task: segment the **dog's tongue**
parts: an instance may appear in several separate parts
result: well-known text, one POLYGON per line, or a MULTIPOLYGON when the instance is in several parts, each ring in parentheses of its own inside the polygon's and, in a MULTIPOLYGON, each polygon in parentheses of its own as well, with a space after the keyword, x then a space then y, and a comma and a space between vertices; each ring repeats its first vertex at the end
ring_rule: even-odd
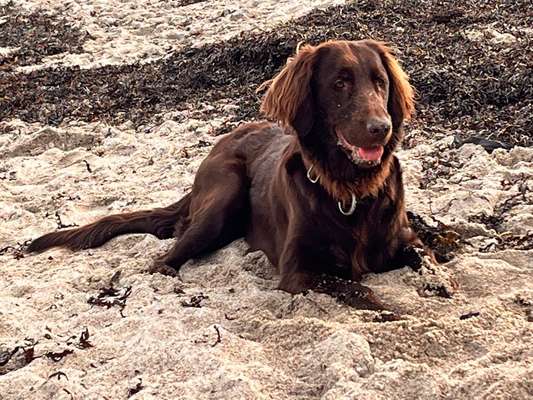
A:
POLYGON ((372 147, 359 147, 358 150, 358 156, 362 159, 368 161, 376 161, 380 159, 383 153, 383 146, 376 146, 372 147))

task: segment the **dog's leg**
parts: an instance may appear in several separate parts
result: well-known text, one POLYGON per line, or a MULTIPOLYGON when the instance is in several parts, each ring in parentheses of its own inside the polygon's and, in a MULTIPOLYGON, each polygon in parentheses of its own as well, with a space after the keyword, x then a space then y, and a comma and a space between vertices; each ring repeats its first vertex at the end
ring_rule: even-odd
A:
POLYGON ((246 177, 240 170, 233 168, 226 169, 216 164, 216 169, 210 168, 199 171, 193 192, 188 226, 181 234, 174 246, 169 252, 154 263, 151 271, 171 275, 176 274, 180 267, 189 260, 220 248, 230 243, 237 238, 244 236, 246 223, 249 217, 248 196, 248 189, 246 183, 246 177))
POLYGON ((64 247, 75 250, 99 247, 114 237, 125 234, 138 233, 146 233, 154 235, 161 239, 172 238, 177 219, 187 215, 190 202, 190 192, 178 202, 168 207, 122 214, 118 214, 105 217, 91 224, 78 228, 49 233, 34 240, 28 247, 27 252, 39 252, 54 247, 64 247))
POLYGON ((421 267, 424 261, 424 258, 431 263, 437 264, 436 258, 432 250, 427 247, 418 237, 414 231, 410 228, 403 228, 400 236, 399 246, 390 263, 389 262, 390 267, 384 271, 405 266, 409 267, 416 271, 421 267))
MULTIPOLYGON (((363 285, 358 282, 339 278, 334 276, 318 273, 318 271, 325 271, 328 269, 323 266, 316 266, 317 260, 320 260, 320 256, 316 254, 313 247, 292 241, 286 248, 283 253, 280 262, 280 269, 281 277, 278 289, 294 294, 305 292, 309 290, 327 294, 333 297, 338 301, 342 303, 358 309, 379 310, 387 310, 390 308, 377 299, 371 289, 363 285)), ((289 235, 294 238, 299 235, 289 235)))

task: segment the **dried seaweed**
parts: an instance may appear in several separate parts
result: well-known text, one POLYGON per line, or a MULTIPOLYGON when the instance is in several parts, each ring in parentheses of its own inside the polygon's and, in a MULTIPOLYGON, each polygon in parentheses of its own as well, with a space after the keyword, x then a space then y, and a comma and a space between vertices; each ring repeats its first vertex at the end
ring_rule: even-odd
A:
POLYGON ((89 341, 90 335, 89 331, 87 327, 85 327, 78 338, 78 336, 72 336, 67 342, 68 345, 73 345, 80 349, 85 349, 90 348, 95 346, 89 341), (75 342, 71 341, 73 340, 78 340, 75 342))
POLYGON ((180 304, 184 307, 201 308, 202 306, 202 301, 207 299, 210 298, 202 293, 200 293, 200 294, 192 296, 187 302, 187 300, 183 300, 180 304))
POLYGON ((86 160, 82 160, 85 165, 88 172, 91 173, 93 172, 91 167, 88 161, 86 160))
POLYGON ((321 275, 317 280, 313 286, 313 291, 327 294, 336 299, 338 303, 344 304, 357 309, 363 309, 379 311, 392 311, 376 297, 371 289, 357 282, 329 275, 321 275))
POLYGON ((31 241, 32 240, 27 240, 23 242, 17 242, 16 245, 9 245, 2 248, 0 248, 0 256, 8 254, 12 254, 14 259, 18 260, 24 258, 25 250, 28 245, 31 241))
POLYGON ((178 5, 181 6, 187 6, 193 4, 199 3, 205 1, 203 0, 180 0, 179 2, 178 0, 178 5))
MULTIPOLYGON (((487 228, 492 229, 499 233, 503 233, 503 224, 513 208, 518 205, 529 202, 526 197, 527 188, 527 184, 523 185, 524 191, 515 194, 508 198, 503 202, 495 206, 493 213, 489 215, 482 213, 470 216, 469 219, 470 222, 475 222, 484 224, 487 228)), ((526 178, 524 176, 524 183, 526 178)))
POLYGON ((389 311, 382 311, 378 313, 373 317, 372 322, 379 323, 394 322, 402 320, 403 318, 397 314, 389 311))
POLYGON ((63 372, 61 371, 57 371, 49 376, 48 379, 49 380, 55 377, 57 377, 58 382, 63 376, 67 381, 69 380, 67 375, 63 372))
POLYGON ((421 297, 428 297, 435 296, 444 298, 449 299, 453 297, 453 292, 445 284, 435 283, 426 283, 418 292, 421 297))
POLYGON ((456 136, 454 139, 453 146, 458 148, 465 144, 470 143, 482 146, 488 153, 492 153, 495 150, 499 148, 508 149, 512 147, 510 145, 496 140, 490 140, 482 138, 483 137, 473 136, 469 137, 463 140, 456 136))
POLYGON ((408 211, 408 218, 412 227, 424 244, 434 251, 436 258, 438 262, 447 262, 454 258, 456 252, 462 247, 462 241, 460 235, 449 227, 437 221, 437 226, 432 226, 425 222, 422 217, 412 212, 408 211))
POLYGON ((518 250, 529 250, 533 249, 533 231, 528 231, 523 234, 516 234, 506 231, 505 222, 513 213, 515 207, 523 204, 527 204, 532 201, 528 196, 531 192, 527 184, 528 178, 522 174, 511 181, 503 181, 501 186, 512 186, 516 185, 518 188, 518 192, 512 195, 502 202, 496 205, 492 213, 488 214, 484 212, 475 215, 469 216, 468 221, 483 224, 489 229, 493 229, 496 233, 493 237, 494 241, 479 249, 479 251, 484 253, 508 249, 510 248, 518 250))
POLYGON ((72 354, 75 351, 71 349, 65 349, 61 351, 50 351, 45 353, 44 356, 50 359, 55 362, 58 362, 68 355, 72 354))
POLYGON ((11 2, 6 5, 0 7, 0 14, 6 20, 1 26, 0 47, 19 48, 7 57, 0 58, 0 71, 9 71, 15 67, 36 64, 46 57, 63 53, 83 53, 83 43, 90 37, 87 32, 83 33, 69 21, 62 17, 47 14, 42 10, 29 14, 22 13, 11 2))
POLYGON ((522 250, 526 251, 529 250, 533 250, 533 230, 525 234, 519 235, 511 234, 507 235, 503 235, 494 237, 495 242, 491 243, 486 246, 479 249, 479 252, 486 253, 508 249, 522 250))
POLYGON ((12 349, 0 348, 0 376, 12 371, 19 369, 25 366, 31 362, 35 357, 34 355, 36 342, 32 340, 27 340, 27 344, 16 346, 12 349))
POLYGON ((224 316, 226 320, 231 321, 238 319, 238 317, 229 315, 228 313, 224 313, 224 316))
POLYGON ((471 311, 473 312, 470 312, 463 314, 459 317, 460 320, 464 320, 469 319, 473 317, 476 317, 480 315, 480 312, 476 311, 471 311))
MULTIPOLYGON (((464 1, 460 3, 448 1, 413 0, 400 2, 387 1, 383 2, 366 1, 314 11, 305 17, 283 24, 269 32, 247 33, 226 41, 176 52, 168 57, 148 64, 109 66, 88 70, 71 67, 63 67, 26 74, 8 73, 0 76, 0 98, 5 104, 0 114, 0 119, 16 116, 25 120, 57 125, 67 117, 86 121, 103 120, 116 123, 131 120, 140 125, 156 120, 159 113, 224 99, 240 106, 220 133, 231 129, 237 121, 257 118, 259 97, 254 91, 260 83, 268 79, 282 66, 300 41, 315 43, 329 39, 359 39, 371 37, 390 41, 401 51, 399 55, 419 94, 419 113, 412 125, 421 127, 427 136, 447 135, 452 128, 463 139, 473 135, 502 142, 506 145, 532 145, 530 128, 533 124, 533 92, 532 55, 526 29, 533 24, 527 1, 464 1), (488 38, 472 40, 465 37, 466 31, 484 32, 488 28, 506 32, 511 25, 515 41, 508 43, 494 43, 488 38)), ((205 119, 207 111, 199 111, 205 119)), ((221 113, 216 107, 211 113, 221 113)))
POLYGON ((121 315, 124 316, 123 311, 126 305, 127 298, 130 296, 132 289, 130 285, 121 289, 118 289, 112 286, 109 287, 101 288, 99 292, 96 296, 90 296, 87 301, 89 304, 104 307, 108 309, 112 307, 119 307, 121 315))
MULTIPOLYGON (((58 211, 57 211, 54 213, 55 219, 56 217, 57 229, 61 229, 75 227, 79 226, 79 225, 75 223, 69 224, 64 224, 60 215, 58 211)), ((45 215, 45 217, 48 217, 49 215, 48 211, 45 215)))

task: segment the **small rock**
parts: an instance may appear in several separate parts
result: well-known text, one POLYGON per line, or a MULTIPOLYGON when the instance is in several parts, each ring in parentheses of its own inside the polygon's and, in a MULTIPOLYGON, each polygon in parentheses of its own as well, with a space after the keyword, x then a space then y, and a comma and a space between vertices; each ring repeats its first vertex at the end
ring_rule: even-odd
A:
POLYGON ((181 31, 176 31, 178 30, 169 32, 165 35, 167 39, 176 40, 181 40, 185 38, 185 33, 181 31))

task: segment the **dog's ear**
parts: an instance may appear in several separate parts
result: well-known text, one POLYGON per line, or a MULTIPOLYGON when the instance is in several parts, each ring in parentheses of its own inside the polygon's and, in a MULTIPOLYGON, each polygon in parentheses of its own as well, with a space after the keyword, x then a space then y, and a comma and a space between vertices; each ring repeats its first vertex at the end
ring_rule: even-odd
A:
POLYGON ((394 130, 397 130, 405 120, 409 120, 414 111, 414 90, 410 84, 407 76, 400 66, 394 55, 393 51, 384 42, 368 41, 371 47, 375 48, 378 52, 387 71, 389 78, 390 86, 389 90, 388 111, 391 116, 394 130))
POLYGON ((289 59, 285 66, 271 82, 268 90, 262 102, 261 111, 267 117, 273 120, 277 120, 286 126, 292 126, 299 135, 306 135, 311 129, 314 123, 313 117, 315 113, 314 104, 311 88, 311 82, 313 71, 317 56, 316 48, 312 46, 304 46, 298 49, 297 53, 293 58, 289 59))

